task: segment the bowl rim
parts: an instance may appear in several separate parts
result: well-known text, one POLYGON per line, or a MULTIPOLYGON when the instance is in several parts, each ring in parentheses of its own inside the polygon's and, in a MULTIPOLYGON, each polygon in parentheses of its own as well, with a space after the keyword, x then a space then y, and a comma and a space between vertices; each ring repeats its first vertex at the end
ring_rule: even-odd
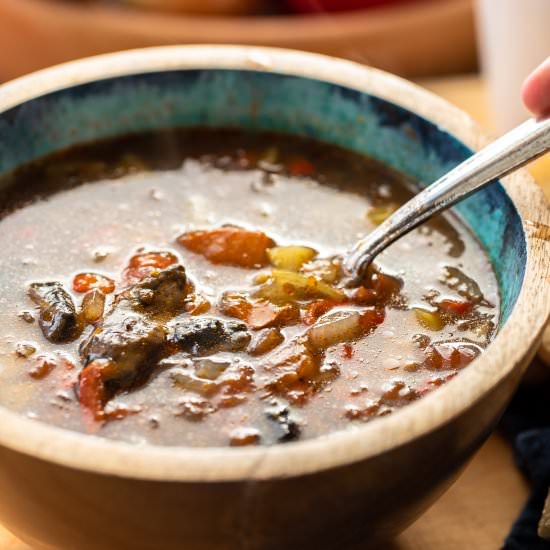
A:
MULTIPOLYGON (((431 394, 391 415, 353 429, 334 432, 318 438, 268 447, 236 448, 200 448, 141 446, 78 433, 45 424, 0 407, 0 445, 12 450, 63 466, 98 473, 138 479, 188 482, 261 480, 304 475, 365 460, 407 443, 443 426, 469 408, 515 371, 524 367, 526 360, 534 351, 550 312, 550 292, 541 292, 541 285, 550 282, 550 242, 538 228, 550 225, 550 209, 542 191, 525 171, 519 171, 501 181, 521 217, 526 240, 527 254, 524 279, 517 301, 509 318, 487 350, 458 376, 431 394)), ((100 79, 161 71, 200 69, 231 69, 270 72, 320 80, 375 95, 420 115, 476 150, 488 141, 470 117, 441 98, 399 77, 352 62, 322 55, 282 49, 231 45, 190 45, 147 48, 97 56, 60 65, 19 78, 0 87, 0 115, 11 108, 48 93, 100 79)))

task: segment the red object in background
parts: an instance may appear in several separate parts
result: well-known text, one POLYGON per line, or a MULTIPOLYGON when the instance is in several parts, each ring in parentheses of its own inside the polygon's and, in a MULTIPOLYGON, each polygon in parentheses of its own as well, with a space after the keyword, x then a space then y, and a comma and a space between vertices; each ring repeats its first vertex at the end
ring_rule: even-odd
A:
POLYGON ((288 0, 289 6, 295 11, 305 13, 325 12, 346 11, 359 10, 371 7, 398 3, 405 0, 288 0))

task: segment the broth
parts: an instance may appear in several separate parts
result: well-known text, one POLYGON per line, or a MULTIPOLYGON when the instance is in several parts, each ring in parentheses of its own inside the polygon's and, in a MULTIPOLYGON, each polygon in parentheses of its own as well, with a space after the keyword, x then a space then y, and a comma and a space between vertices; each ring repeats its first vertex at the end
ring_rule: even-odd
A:
POLYGON ((496 330, 499 302, 497 280, 479 243, 453 213, 439 217, 401 239, 379 257, 360 288, 347 288, 339 259, 353 243, 411 196, 412 181, 371 159, 327 144, 285 135, 217 129, 184 129, 138 135, 79 147, 41 160, 4 178, 0 224, 0 404, 19 413, 64 428, 135 443, 196 446, 266 444, 321 436, 336 430, 351 429, 416 400, 453 377, 486 347, 496 330))

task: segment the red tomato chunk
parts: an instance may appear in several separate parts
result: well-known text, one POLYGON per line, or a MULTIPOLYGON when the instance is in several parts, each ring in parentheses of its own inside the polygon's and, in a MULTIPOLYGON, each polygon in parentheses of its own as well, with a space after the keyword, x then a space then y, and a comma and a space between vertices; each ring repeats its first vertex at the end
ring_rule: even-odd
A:
POLYGON ((108 277, 95 273, 80 273, 73 278, 73 291, 80 293, 85 293, 96 288, 105 294, 111 294, 115 289, 115 282, 108 277))
POLYGON ((203 256, 213 263, 218 264, 231 265, 248 268, 262 267, 268 265, 269 261, 267 250, 275 246, 275 242, 264 233, 260 231, 252 231, 232 226, 209 230, 192 231, 185 233, 178 238, 177 242, 189 250, 203 256))

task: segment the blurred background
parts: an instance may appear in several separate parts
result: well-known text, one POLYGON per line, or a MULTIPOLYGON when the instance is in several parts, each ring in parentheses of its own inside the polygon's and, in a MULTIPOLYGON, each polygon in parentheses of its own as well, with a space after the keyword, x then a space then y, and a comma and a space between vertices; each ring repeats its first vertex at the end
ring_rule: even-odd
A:
MULTIPOLYGON (((520 87, 524 77, 550 54, 550 0, 0 0, 0 82, 58 63, 92 55, 132 48, 171 44, 208 43, 231 43, 295 48, 346 58, 386 70, 413 80, 466 110, 491 135, 500 134, 528 117, 520 101, 520 87)), ((418 522, 402 535, 392 548, 396 550, 465 549, 489 550, 499 547, 528 496, 527 482, 514 467, 511 448, 496 434, 487 443, 455 486, 418 522)), ((528 168, 550 198, 550 158, 538 160, 528 168)), ((530 376, 535 385, 549 376, 550 370, 541 366, 544 360, 550 364, 550 334, 547 330, 546 343, 530 376)), ((0 527, 0 549, 24 549, 0 527)))
POLYGON ((0 39, 0 78, 10 78, 35 69, 70 59, 122 49, 173 43, 235 43, 287 47, 319 52, 364 62, 404 76, 415 77, 471 71, 476 68, 476 50, 472 0, 179 0, 1 0, 0 5, 0 19, 2 27, 0 39))
MULTIPOLYGON (((233 43, 295 48, 346 58, 386 70, 413 80, 447 98, 470 113, 489 134, 502 133, 529 116, 520 102, 520 86, 524 77, 550 53, 550 34, 547 29, 550 18, 550 0, 0 0, 0 81, 5 81, 47 66, 92 55, 131 48, 170 44, 209 43, 233 43)), ((540 161, 532 166, 533 173, 550 197, 550 161, 540 161)))
POLYGON ((77 58, 124 49, 166 44, 209 43, 235 43, 286 47, 318 52, 359 61, 413 79, 420 79, 477 73, 481 65, 486 76, 492 109, 483 107, 482 122, 499 131, 507 129, 526 116, 519 100, 519 85, 524 76, 550 52, 550 35, 547 31, 547 23, 550 19, 550 2, 546 0, 0 0, 0 80, 4 81, 50 65, 77 58))

